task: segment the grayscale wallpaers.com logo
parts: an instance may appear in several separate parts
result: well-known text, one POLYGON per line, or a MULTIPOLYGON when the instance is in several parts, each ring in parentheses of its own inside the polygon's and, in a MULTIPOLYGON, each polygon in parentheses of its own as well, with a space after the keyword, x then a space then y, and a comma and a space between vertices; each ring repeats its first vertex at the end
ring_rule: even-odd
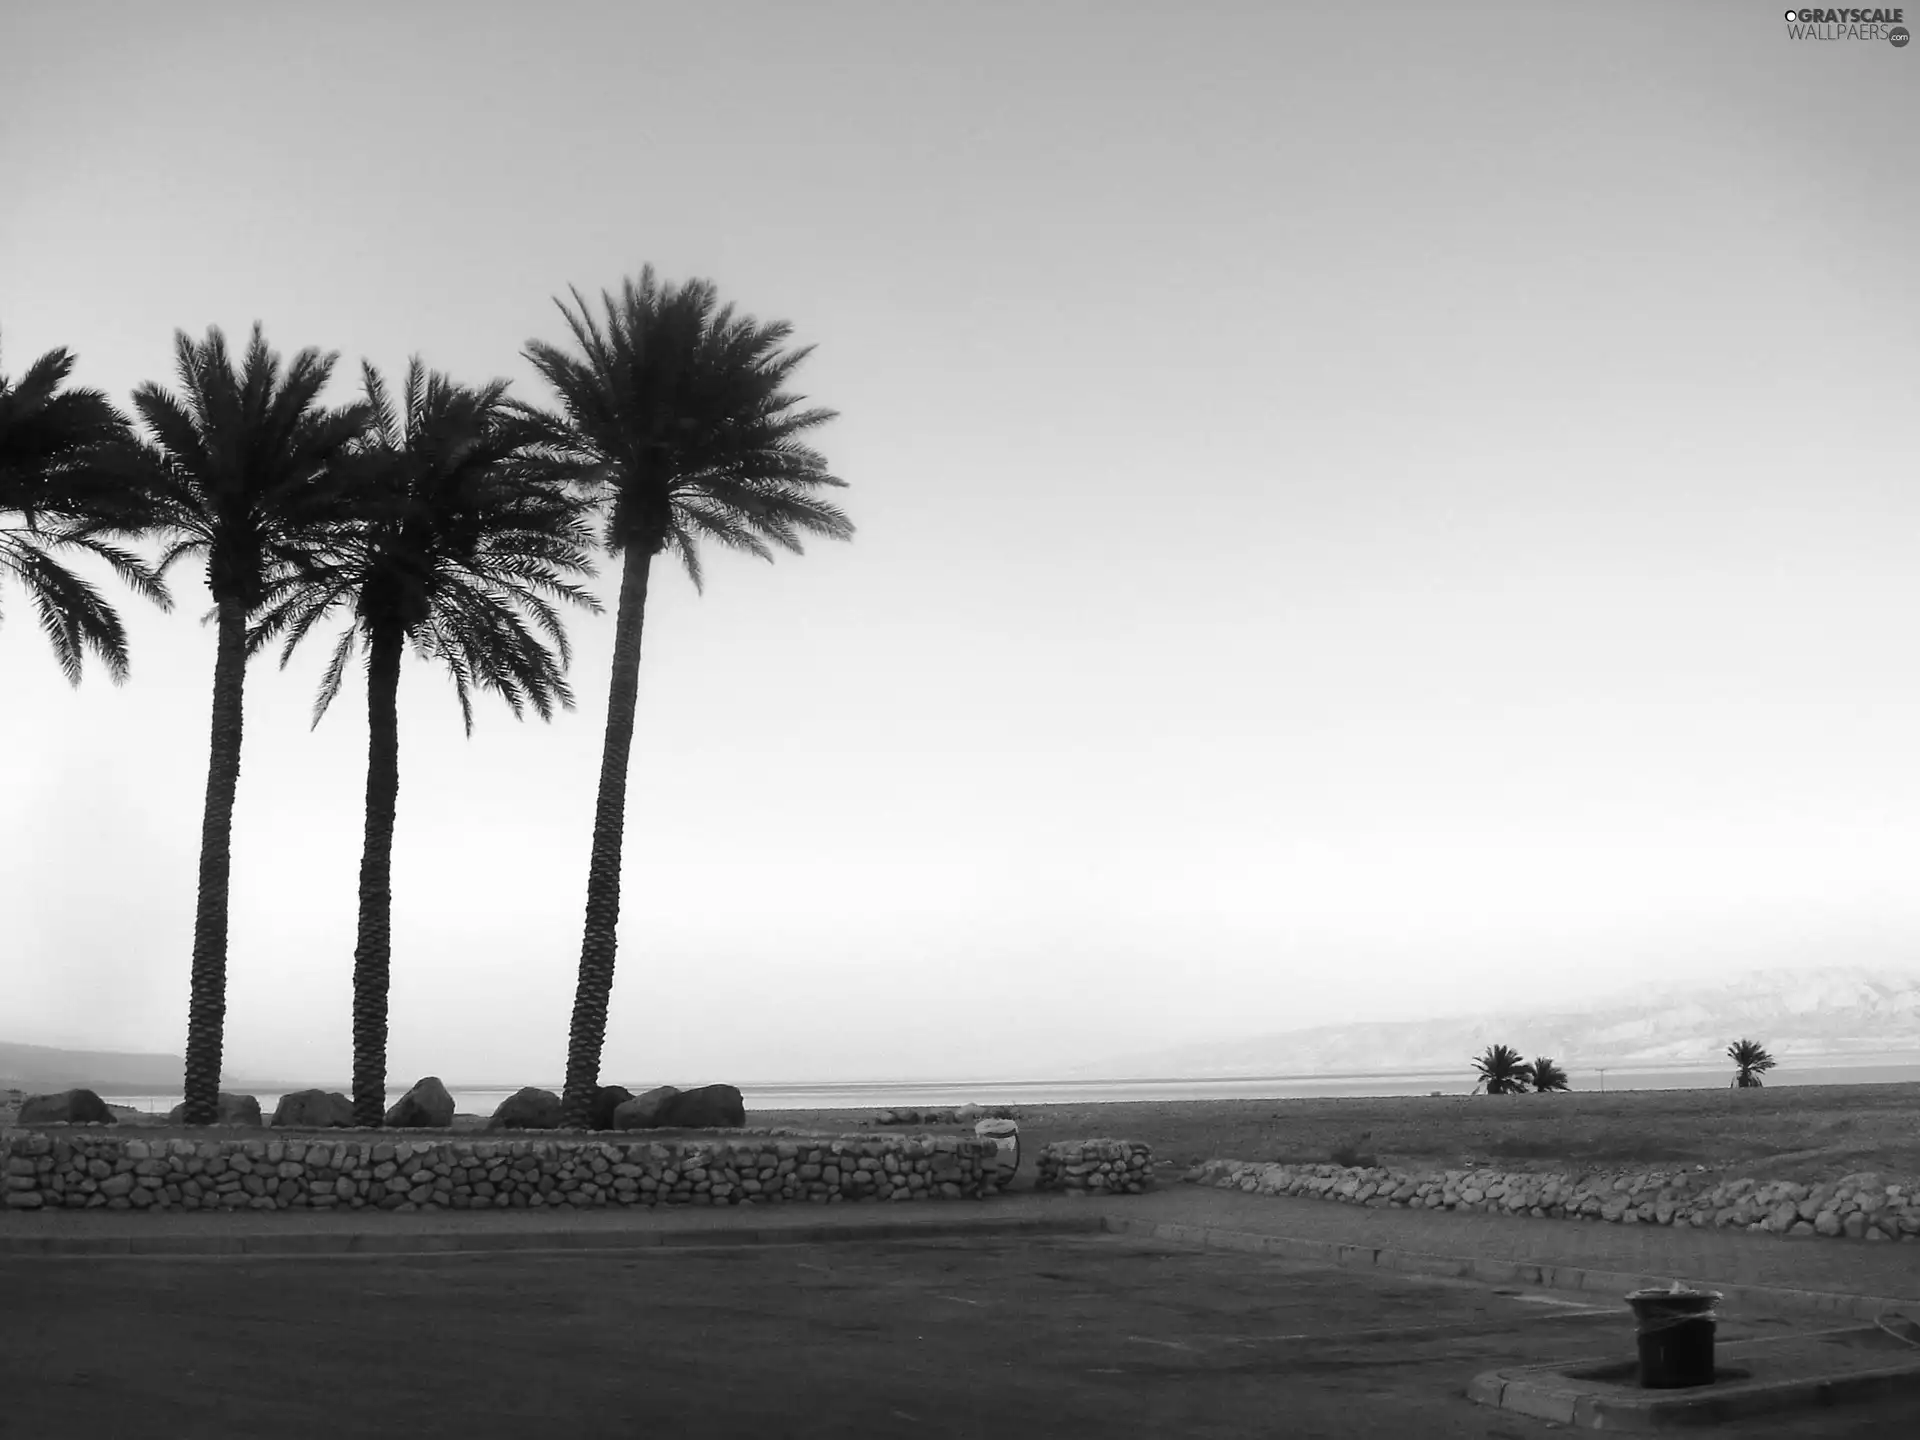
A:
POLYGON ((1910 38, 1902 9, 1834 9, 1812 8, 1789 9, 1784 12, 1790 38, 1829 41, 1839 40, 1886 41, 1896 48, 1906 47, 1910 38))

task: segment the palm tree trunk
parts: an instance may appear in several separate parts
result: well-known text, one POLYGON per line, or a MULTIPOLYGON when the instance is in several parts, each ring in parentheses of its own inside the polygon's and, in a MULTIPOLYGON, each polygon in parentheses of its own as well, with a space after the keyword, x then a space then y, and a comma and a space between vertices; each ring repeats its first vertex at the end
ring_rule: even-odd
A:
POLYGON ((391 930, 391 862, 399 783, 397 700, 404 636, 398 627, 381 625, 371 634, 368 673, 369 755, 366 790, 363 856, 360 870, 358 927, 353 976, 353 1107, 356 1126, 375 1127, 382 1125, 385 1105, 391 930))
POLYGON ((232 819, 240 765, 246 644, 245 609, 240 599, 229 597, 218 601, 216 666, 214 676, 209 766, 204 808, 192 961, 190 1006, 184 1072, 184 1124, 209 1126, 217 1120, 224 1028, 232 819))
POLYGON ((635 720, 642 631, 653 548, 635 543, 625 550, 617 617, 612 676, 589 871, 584 936, 569 1041, 562 1119, 564 1126, 586 1128, 596 1087, 613 980, 620 901, 621 862, 628 767, 635 720))

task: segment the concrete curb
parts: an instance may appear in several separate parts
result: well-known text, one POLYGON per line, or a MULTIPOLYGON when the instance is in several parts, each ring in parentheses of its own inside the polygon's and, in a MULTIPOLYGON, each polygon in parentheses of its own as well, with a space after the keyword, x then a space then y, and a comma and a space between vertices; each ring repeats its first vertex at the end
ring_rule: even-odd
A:
MULTIPOLYGON (((1920 1390, 1920 1360, 1839 1374, 1768 1381, 1727 1380, 1697 1389, 1643 1391, 1579 1380, 1566 1373, 1567 1366, 1532 1366, 1491 1371, 1475 1377, 1467 1389, 1469 1400, 1538 1419, 1584 1428, 1623 1431, 1656 1431, 1878 1399, 1920 1390)), ((1737 1343, 1725 1349, 1736 1358, 1742 1347, 1737 1343)))
POLYGON ((1604 1294, 1615 1299, 1636 1288, 1664 1288, 1675 1280, 1719 1290, 1728 1302, 1756 1304, 1870 1321, 1891 1310, 1920 1309, 1916 1302, 1891 1298, 1723 1282, 1708 1275, 1650 1275, 1476 1257, 1451 1257, 1398 1249, 1302 1239, 1109 1215, 1102 1218, 1107 1232, 1239 1252, 1265 1254, 1355 1268, 1369 1268, 1604 1294))
POLYGON ((640 1249, 814 1244, 981 1235, 1089 1234, 1103 1231, 1101 1216, 1084 1214, 1038 1217, 986 1217, 918 1222, 842 1223, 653 1229, 382 1232, 378 1231, 296 1231, 243 1235, 16 1236, 0 1238, 0 1259, 151 1258, 234 1257, 279 1258, 526 1252, 628 1251, 640 1249))

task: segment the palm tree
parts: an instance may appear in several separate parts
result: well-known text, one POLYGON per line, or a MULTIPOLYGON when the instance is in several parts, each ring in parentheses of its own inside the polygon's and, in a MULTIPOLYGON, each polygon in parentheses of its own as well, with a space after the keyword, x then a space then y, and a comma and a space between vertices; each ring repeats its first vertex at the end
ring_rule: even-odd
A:
POLYGON ((1571 1089, 1566 1072, 1550 1057, 1538 1057, 1526 1068, 1529 1081, 1536 1093, 1566 1092, 1571 1089))
POLYGON ((51 551, 78 551, 99 556, 137 592, 167 609, 172 603, 163 582, 142 559, 106 541, 105 535, 140 533, 149 522, 138 486, 126 483, 111 462, 129 444, 129 424, 100 391, 64 387, 75 361, 64 348, 42 354, 15 383, 0 373, 0 573, 11 574, 24 586, 68 682, 79 684, 84 650, 93 649, 117 685, 126 679, 130 668, 124 627, 117 613, 96 587, 61 564, 51 551))
POLYGON ((1737 1072, 1730 1088, 1760 1088, 1763 1084, 1762 1075, 1776 1066, 1776 1062, 1761 1044, 1752 1040, 1742 1039, 1727 1047, 1726 1055, 1736 1064, 1737 1072))
POLYGON ((162 530, 175 537, 160 563, 162 573, 185 555, 204 556, 217 629, 208 776, 201 837, 184 1082, 184 1123, 203 1126, 216 1119, 223 1044, 232 818, 240 764, 248 619, 300 584, 328 543, 356 519, 355 500, 345 461, 372 417, 364 403, 328 410, 318 403, 337 357, 302 349, 285 368, 256 323, 245 357, 237 367, 217 326, 200 343, 177 331, 175 345, 180 397, 147 382, 134 391, 134 405, 150 437, 140 450, 138 466, 162 530))
POLYGON ((784 348, 792 329, 784 322, 762 324, 721 305, 710 281, 660 284, 649 266, 616 297, 603 291, 604 322, 595 318, 577 290, 559 305, 578 353, 531 341, 525 355, 560 396, 560 415, 547 418, 549 440, 590 472, 592 495, 606 506, 605 548, 623 557, 607 721, 590 859, 582 950, 569 1038, 563 1117, 568 1126, 586 1125, 597 1081, 615 963, 627 773, 634 725, 643 620, 653 557, 668 551, 680 558, 697 590, 703 581, 697 546, 702 539, 772 560, 775 546, 799 554, 803 533, 848 540, 854 529, 846 515, 814 492, 843 485, 803 437, 833 417, 783 388, 811 348, 784 348))
POLYGON ((1503 1044, 1496 1044, 1491 1046, 1473 1063, 1480 1078, 1475 1087, 1477 1093, 1483 1086, 1487 1094, 1525 1094, 1530 1082, 1530 1073, 1519 1052, 1503 1044))
POLYGON ((561 672, 571 653, 552 598, 600 610, 599 602, 563 577, 591 573, 586 551, 593 541, 580 502, 563 487, 568 472, 536 444, 537 425, 507 406, 505 381, 471 390, 413 360, 408 367, 400 412, 376 369, 363 365, 365 395, 375 420, 367 441, 356 450, 371 490, 365 519, 345 534, 335 550, 259 618, 249 635, 249 654, 283 633, 282 668, 301 641, 326 615, 349 609, 353 618, 333 648, 314 708, 315 726, 339 692, 356 635, 367 658, 369 753, 353 986, 353 1099, 355 1124, 378 1128, 384 1118, 391 926, 391 864, 399 782, 397 700, 404 646, 443 663, 451 673, 468 735, 472 733, 471 689, 494 690, 520 718, 527 705, 550 721, 556 702, 570 709, 574 700, 561 672))

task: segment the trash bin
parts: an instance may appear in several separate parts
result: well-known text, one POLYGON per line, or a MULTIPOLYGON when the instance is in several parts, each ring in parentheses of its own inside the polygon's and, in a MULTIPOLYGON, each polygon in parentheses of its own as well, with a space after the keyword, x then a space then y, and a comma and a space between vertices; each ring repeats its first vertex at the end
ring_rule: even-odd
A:
POLYGON ((1638 1377, 1641 1388, 1680 1388, 1710 1384, 1715 1380, 1714 1343, 1717 1317, 1713 1307, 1722 1294, 1679 1287, 1636 1291, 1625 1296, 1637 1319, 1638 1377))
POLYGON ((991 1118, 977 1122, 975 1136, 996 1141, 998 1152, 994 1164, 996 1183, 1005 1186, 1010 1182, 1018 1168, 1020 1155, 1018 1123, 1010 1119, 991 1118))

